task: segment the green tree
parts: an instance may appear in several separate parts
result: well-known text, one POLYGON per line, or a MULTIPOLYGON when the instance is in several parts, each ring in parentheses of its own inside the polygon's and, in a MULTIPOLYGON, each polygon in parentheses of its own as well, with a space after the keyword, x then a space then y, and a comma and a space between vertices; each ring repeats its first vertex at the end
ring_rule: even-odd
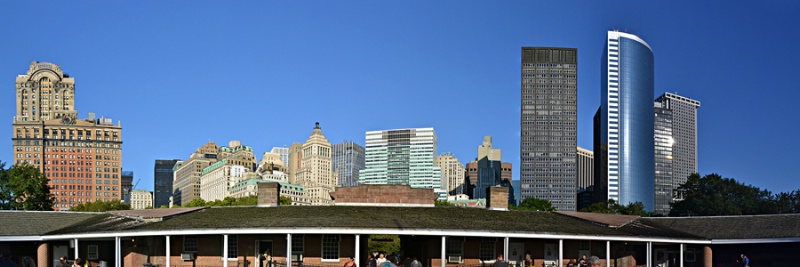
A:
POLYGON ((99 201, 83 203, 76 206, 70 208, 70 211, 95 212, 101 212, 117 210, 130 210, 130 204, 123 203, 119 200, 114 200, 112 201, 99 201))
MULTIPOLYGON (((256 206, 258 203, 258 197, 256 196, 246 196, 248 197, 237 198, 236 201, 235 206, 256 206)), ((291 199, 290 202, 289 204, 291 204, 291 199)))
POLYGON ((283 196, 279 196, 279 205, 287 205, 287 206, 292 204, 292 200, 288 197, 283 196))
MULTIPOLYGON (((774 197, 769 191, 741 183, 732 178, 724 178, 718 174, 713 173, 701 177, 696 173, 691 175, 685 183, 678 188, 678 193, 683 199, 671 204, 670 216, 705 216, 738 215, 767 214, 777 213, 779 209, 774 197)), ((787 195, 784 201, 791 201, 791 197, 787 195)))
POLYGON ((54 204, 54 200, 50 193, 48 183, 48 179, 41 173, 37 167, 26 164, 21 164, 15 165, 6 170, 4 168, 5 163, 0 163, 0 169, 4 169, 0 174, 0 207, 4 209, 32 210, 47 211, 51 210, 54 204))
POLYGON ((436 200, 435 199, 434 206, 454 206, 456 205, 447 201, 436 200))
POLYGON ((650 216, 651 214, 646 211, 644 207, 643 203, 639 202, 630 203, 627 205, 621 205, 614 200, 610 198, 606 203, 600 202, 594 203, 588 207, 580 210, 582 212, 602 213, 611 214, 631 215, 644 216, 650 216))
POLYGON ((211 206, 206 201, 201 198, 196 198, 183 205, 183 207, 196 207, 211 206))
POLYGON ((551 202, 548 200, 529 197, 520 202, 519 206, 511 206, 513 209, 522 210, 547 211, 556 211, 555 207, 553 207, 551 202))
POLYGON ((395 252, 399 252, 401 247, 400 244, 400 239, 398 235, 370 235, 368 239, 368 243, 367 247, 369 252, 375 252, 375 251, 388 253, 395 252))
POLYGON ((0 161, 0 210, 8 210, 13 208, 12 204, 13 203, 13 195, 10 188, 8 184, 9 181, 5 167, 5 162, 0 161))

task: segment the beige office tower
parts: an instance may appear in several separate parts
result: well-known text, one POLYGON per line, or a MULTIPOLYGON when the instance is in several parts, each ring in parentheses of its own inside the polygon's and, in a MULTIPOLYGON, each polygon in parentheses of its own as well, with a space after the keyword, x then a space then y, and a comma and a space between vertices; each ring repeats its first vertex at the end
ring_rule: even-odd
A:
POLYGON ((300 170, 302 156, 303 144, 299 143, 292 143, 289 148, 289 164, 288 162, 289 183, 294 184, 298 184, 296 177, 296 175, 300 170))
POLYGON ((577 192, 583 192, 590 189, 588 188, 594 185, 594 156, 593 151, 589 150, 579 147, 577 147, 577 192))
POLYGON ((174 175, 173 192, 173 205, 184 205, 196 198, 200 198, 201 174, 205 168, 218 161, 217 159, 219 148, 214 142, 210 141, 203 145, 192 154, 189 159, 182 162, 178 168, 177 164, 174 175))
POLYGON ((219 151, 217 157, 218 160, 227 159, 227 164, 231 165, 235 165, 244 166, 248 172, 255 172, 258 166, 258 162, 255 155, 254 155, 252 147, 244 145, 242 145, 240 141, 236 140, 231 140, 226 148, 225 146, 219 148, 219 151))
POLYGON ((92 112, 87 119, 77 119, 77 112, 74 108, 75 81, 56 64, 33 61, 27 73, 16 77, 16 115, 13 120, 13 136, 14 164, 29 164, 37 167, 49 180, 50 191, 55 200, 54 210, 65 210, 85 202, 121 200, 122 147, 121 124, 114 125, 110 118, 95 118, 92 112))
POLYGON ((337 179, 332 170, 332 145, 325 137, 317 121, 317 123, 311 135, 303 145, 301 161, 301 165, 296 175, 297 184, 301 185, 306 189, 311 205, 333 205, 332 200, 330 196, 337 184, 337 179))
POLYGON ((465 194, 465 169, 463 164, 450 152, 446 152, 437 157, 435 161, 437 166, 441 167, 442 180, 447 182, 446 189, 449 195, 454 196, 460 194, 465 194))

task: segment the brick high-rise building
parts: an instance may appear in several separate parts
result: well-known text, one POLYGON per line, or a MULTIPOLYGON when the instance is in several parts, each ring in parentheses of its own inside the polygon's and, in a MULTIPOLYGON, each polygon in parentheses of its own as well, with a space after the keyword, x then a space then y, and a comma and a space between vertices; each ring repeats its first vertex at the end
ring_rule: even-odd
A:
POLYGON ((52 63, 32 61, 27 74, 18 75, 16 79, 16 115, 12 123, 13 133, 14 164, 28 164, 38 167, 49 180, 50 191, 55 200, 54 210, 67 210, 74 206, 88 202, 122 200, 121 178, 122 174, 122 129, 119 123, 114 126, 110 118, 95 118, 93 112, 85 119, 77 119, 77 112, 74 107, 75 87, 75 79, 62 72, 61 67, 52 63))
POLYGON ((577 126, 577 48, 522 47, 521 84, 521 132, 520 155, 520 180, 521 192, 520 201, 530 197, 549 200, 558 211, 576 211, 576 168, 577 126))

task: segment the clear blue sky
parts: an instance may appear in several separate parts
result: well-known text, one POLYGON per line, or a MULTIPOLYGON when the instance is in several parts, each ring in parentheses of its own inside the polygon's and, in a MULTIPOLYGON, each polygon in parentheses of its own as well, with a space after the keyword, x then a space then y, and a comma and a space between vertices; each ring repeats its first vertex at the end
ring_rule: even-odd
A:
POLYGON ((439 140, 439 153, 451 151, 464 163, 474 158, 484 135, 494 136, 494 146, 503 150, 503 160, 514 163, 514 180, 519 177, 520 46, 576 47, 579 52, 578 145, 592 148, 592 117, 599 104, 601 51, 607 30, 618 29, 639 35, 653 47, 656 65, 656 96, 667 90, 702 101, 699 116, 699 173, 715 173, 776 192, 800 189, 800 104, 800 1, 703 1, 693 2, 609 1, 224 1, 5 1, 0 4, 0 82, 0 112, 6 119, 0 130, 0 161, 12 162, 11 124, 15 111, 14 78, 26 72, 31 60, 57 63, 76 80, 76 108, 82 118, 90 111, 123 122, 123 169, 135 171, 135 180, 142 179, 137 188, 152 190, 154 159, 187 158, 197 147, 210 140, 222 145, 233 139, 254 147, 258 156, 272 148, 306 140, 317 120, 331 143, 352 140, 364 144, 364 131, 412 127, 435 127, 439 140))

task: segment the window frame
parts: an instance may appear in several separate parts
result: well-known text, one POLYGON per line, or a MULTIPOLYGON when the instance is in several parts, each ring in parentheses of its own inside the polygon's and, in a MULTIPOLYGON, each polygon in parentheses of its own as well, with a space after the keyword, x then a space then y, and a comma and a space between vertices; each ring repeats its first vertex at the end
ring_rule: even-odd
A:
POLYGON ((196 236, 186 235, 188 236, 183 236, 182 241, 182 252, 185 253, 196 253, 198 249, 198 245, 197 236, 196 236), (192 249, 194 250, 189 250, 192 249))
POLYGON ((341 254, 341 235, 337 234, 323 234, 321 242, 321 262, 339 262, 341 254), (329 257, 328 253, 333 252, 335 249, 336 258, 329 257), (332 238, 336 240, 326 240, 328 238, 332 238), (325 251, 329 249, 331 251, 325 251))
POLYGON ((238 260, 238 235, 228 235, 228 240, 227 244, 228 248, 227 257, 228 260, 238 260))
POLYGON ((98 245, 88 245, 87 248, 87 259, 90 260, 97 260, 99 257, 99 249, 98 245))

